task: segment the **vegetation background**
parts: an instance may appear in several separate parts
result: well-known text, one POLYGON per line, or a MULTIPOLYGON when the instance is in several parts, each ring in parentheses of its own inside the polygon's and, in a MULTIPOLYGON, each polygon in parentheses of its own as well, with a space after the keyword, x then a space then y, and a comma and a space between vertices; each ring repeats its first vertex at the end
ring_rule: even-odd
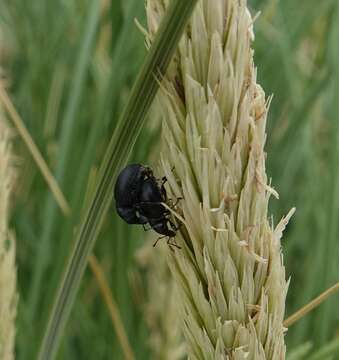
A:
MULTIPOLYGON (((139 0, 104 0, 97 2, 88 0, 50 1, 0 0, 0 49, 1 81, 5 83, 17 110, 60 185, 71 207, 71 215, 66 217, 62 214, 35 163, 18 134, 13 140, 19 174, 15 189, 15 203, 12 210, 12 227, 16 231, 17 245, 18 289, 20 297, 17 321, 17 359, 33 359, 44 332, 48 313, 73 240, 74 230, 81 216, 94 181, 99 164, 145 54, 144 38, 133 22, 135 17, 145 25, 144 3, 139 0)), ((338 280, 339 228, 339 65, 339 1, 247 0, 252 13, 262 12, 255 24, 255 59, 258 70, 258 78, 267 95, 274 94, 269 114, 267 147, 267 171, 281 199, 271 201, 271 210, 275 224, 293 205, 298 209, 284 236, 284 258, 291 281, 286 314, 292 313, 338 280)), ((147 344, 148 334, 142 311, 146 298, 143 273, 135 277, 135 252, 144 242, 145 235, 141 227, 128 226, 119 219, 112 208, 95 248, 95 254, 104 268, 131 344, 137 359, 149 359, 151 355, 147 344)), ((91 271, 87 271, 64 337, 58 359, 123 359, 108 312, 91 271)), ((290 328, 286 337, 288 350, 312 345, 315 350, 323 346, 333 353, 318 358, 339 359, 339 324, 338 297, 333 297, 311 314, 290 328)), ((144 129, 134 150, 132 161, 148 163, 157 145, 159 126, 152 124, 144 129)))

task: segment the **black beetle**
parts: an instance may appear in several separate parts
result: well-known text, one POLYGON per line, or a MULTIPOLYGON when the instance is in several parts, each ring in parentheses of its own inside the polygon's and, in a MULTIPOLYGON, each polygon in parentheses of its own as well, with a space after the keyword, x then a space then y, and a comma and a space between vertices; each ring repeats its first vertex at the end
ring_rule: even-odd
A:
POLYGON ((139 164, 132 164, 127 166, 121 171, 115 184, 114 195, 116 203, 116 208, 119 216, 129 224, 140 224, 144 226, 148 223, 152 229, 164 237, 168 237, 168 244, 178 246, 169 242, 170 238, 175 237, 178 228, 170 219, 170 211, 161 203, 168 203, 167 193, 164 185, 167 180, 164 176, 160 181, 154 177, 152 169, 146 166, 139 164))

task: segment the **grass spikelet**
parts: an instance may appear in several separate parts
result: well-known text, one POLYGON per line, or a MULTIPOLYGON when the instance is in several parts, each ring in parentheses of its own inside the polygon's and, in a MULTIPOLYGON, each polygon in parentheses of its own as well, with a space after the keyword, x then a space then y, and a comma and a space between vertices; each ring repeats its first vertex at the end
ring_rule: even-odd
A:
MULTIPOLYGON (((184 333, 190 359, 284 359, 286 350, 284 340, 285 329, 283 323, 288 282, 286 281, 280 242, 282 232, 294 209, 273 229, 268 220, 268 202, 271 195, 279 197, 268 181, 265 169, 266 118, 270 99, 266 99, 263 89, 257 84, 251 44, 253 37, 252 20, 245 0, 200 0, 187 28, 171 66, 162 84, 162 90, 158 98, 159 106, 163 119, 163 134, 160 173, 167 176, 171 198, 183 198, 178 205, 178 212, 185 221, 175 241, 183 248, 169 253, 169 263, 179 289, 184 333)), ((167 3, 159 0, 147 0, 147 11, 149 35, 148 41, 152 40, 167 3)))
POLYGON ((178 296, 175 281, 171 275, 170 270, 166 261, 166 247, 158 247, 160 254, 154 255, 154 250, 152 246, 154 239, 152 238, 151 243, 149 240, 137 253, 136 259, 140 270, 141 268, 146 274, 147 287, 146 294, 146 301, 144 308, 145 319, 150 333, 149 339, 149 343, 152 353, 152 358, 160 360, 177 360, 182 359, 186 349, 182 338, 182 334, 180 328, 180 318, 178 317, 179 305, 177 299, 178 296))

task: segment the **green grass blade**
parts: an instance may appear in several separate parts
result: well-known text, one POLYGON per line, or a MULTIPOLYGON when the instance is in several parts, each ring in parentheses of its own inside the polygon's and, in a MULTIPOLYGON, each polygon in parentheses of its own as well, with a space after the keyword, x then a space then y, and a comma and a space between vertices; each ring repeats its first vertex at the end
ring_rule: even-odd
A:
POLYGON ((105 215, 111 202, 114 184, 121 167, 126 163, 142 127, 145 116, 159 87, 159 82, 155 75, 164 73, 170 61, 185 25, 197 0, 175 0, 171 5, 159 29, 158 34, 132 90, 129 101, 123 113, 109 145, 100 171, 98 184, 90 203, 89 208, 81 224, 76 240, 74 248, 72 252, 53 307, 51 312, 47 330, 40 349, 39 360, 53 359, 57 351, 63 329, 68 318, 86 266, 88 256, 93 247, 105 215))
MULTIPOLYGON (((332 71, 331 74, 333 83, 329 113, 329 117, 334 120, 331 125, 330 146, 329 164, 330 166, 330 177, 328 198, 327 227, 327 232, 324 236, 323 244, 327 244, 323 248, 323 283, 325 286, 338 279, 338 272, 337 259, 339 247, 338 246, 338 235, 339 227, 338 223, 339 211, 339 172, 338 168, 339 150, 339 128, 337 119, 339 106, 339 79, 338 62, 339 48, 337 40, 337 36, 339 29, 339 6, 337 2, 333 9, 332 28, 329 37, 331 44, 329 51, 329 60, 332 71)), ((336 303, 331 299, 329 302, 325 303, 318 313, 319 329, 319 338, 324 341, 329 339, 332 332, 329 325, 333 316, 333 309, 336 303)))
MULTIPOLYGON (((62 185, 67 162, 70 155, 70 147, 74 138, 76 119, 76 112, 78 111, 84 89, 84 83, 86 79, 88 67, 90 63, 97 27, 99 20, 99 4, 94 0, 88 12, 88 19, 86 23, 86 29, 80 49, 74 76, 72 80, 72 86, 69 101, 66 110, 65 116, 62 122, 63 126, 61 133, 60 151, 58 153, 58 162, 56 172, 56 177, 58 181, 62 185)), ((47 200, 45 210, 47 222, 44 225, 37 257, 38 261, 36 263, 30 293, 30 301, 32 314, 32 318, 37 309, 39 300, 41 284, 43 280, 43 275, 50 259, 46 254, 48 254, 49 241, 55 224, 55 220, 58 208, 52 195, 47 200)))
POLYGON ((322 347, 312 355, 311 355, 307 358, 310 360, 316 360, 333 359, 337 358, 337 356, 339 352, 339 339, 334 339, 322 347))
POLYGON ((302 344, 288 352, 287 356, 287 360, 303 360, 309 353, 312 347, 312 343, 311 342, 307 342, 303 344, 302 344))

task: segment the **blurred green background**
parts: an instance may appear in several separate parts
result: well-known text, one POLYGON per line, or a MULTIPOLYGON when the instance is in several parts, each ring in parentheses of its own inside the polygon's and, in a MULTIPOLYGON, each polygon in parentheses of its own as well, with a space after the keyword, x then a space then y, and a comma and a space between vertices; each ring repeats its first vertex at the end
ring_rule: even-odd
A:
MULTIPOLYGON (((74 229, 78 223, 92 187, 99 164, 145 54, 144 38, 133 22, 135 17, 145 25, 144 3, 139 0, 105 0, 99 1, 65 0, 0 0, 0 64, 4 71, 2 75, 15 106, 33 138, 53 172, 72 208, 72 215, 67 218, 60 211, 43 178, 18 135, 14 139, 19 175, 16 187, 12 223, 17 239, 18 283, 20 298, 17 321, 17 359, 34 359, 43 332, 49 308, 53 300, 59 279, 73 240, 74 229)), ((247 0, 252 12, 262 11, 255 25, 255 59, 258 70, 258 79, 268 95, 275 94, 269 112, 267 147, 267 171, 280 195, 280 201, 271 200, 271 210, 275 223, 294 206, 298 209, 285 234, 283 244, 287 275, 291 280, 286 314, 291 313, 337 281, 339 272, 338 254, 339 168, 339 3, 335 0, 302 0, 247 0)), ((137 359, 147 359, 151 357, 147 344, 147 330, 142 313, 143 294, 134 289, 138 286, 130 275, 133 269, 135 251, 145 242, 143 229, 125 225, 111 209, 95 248, 95 253, 104 269, 120 311, 128 336, 137 359)), ((91 272, 87 271, 67 328, 58 359, 123 359, 105 304, 98 291, 96 282, 91 272)), ((339 330, 338 296, 324 303, 321 307, 289 329, 286 339, 290 350, 310 340, 316 349, 335 339, 339 330)), ((159 128, 150 126, 143 130, 130 161, 146 162, 157 144, 159 128)))

